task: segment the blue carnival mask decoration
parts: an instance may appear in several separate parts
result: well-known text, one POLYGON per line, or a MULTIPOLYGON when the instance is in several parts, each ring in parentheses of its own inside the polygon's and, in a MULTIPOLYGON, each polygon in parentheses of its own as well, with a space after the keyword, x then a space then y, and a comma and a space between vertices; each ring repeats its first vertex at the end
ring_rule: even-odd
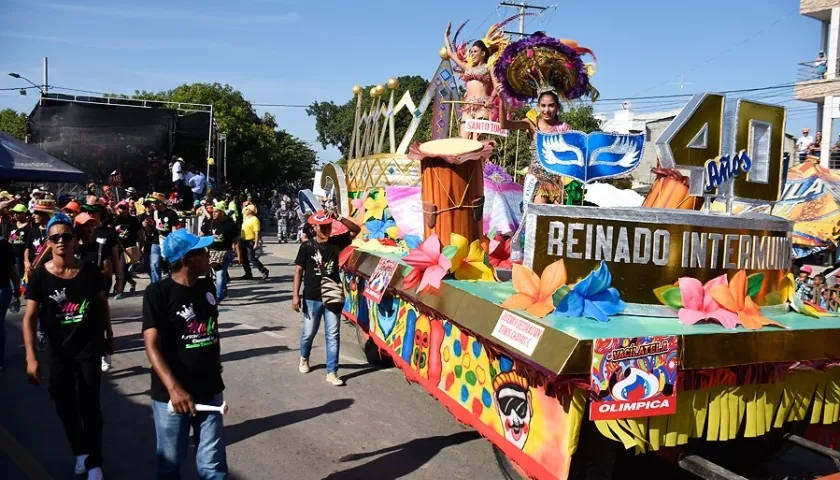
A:
POLYGON ((536 154, 543 168, 552 173, 573 178, 585 184, 597 180, 625 175, 638 167, 642 158, 645 140, 645 134, 620 134, 597 132, 587 134, 577 131, 554 133, 536 132, 536 154))

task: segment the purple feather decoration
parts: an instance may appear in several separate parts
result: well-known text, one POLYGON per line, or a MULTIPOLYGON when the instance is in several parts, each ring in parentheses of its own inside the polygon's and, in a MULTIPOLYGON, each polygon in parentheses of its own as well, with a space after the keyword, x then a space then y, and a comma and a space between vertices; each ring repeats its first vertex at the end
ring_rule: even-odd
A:
POLYGON ((457 29, 452 41, 452 45, 457 45, 457 40, 459 35, 464 27, 465 27, 469 20, 467 20, 457 29))
MULTIPOLYGON (((565 56, 570 64, 569 70, 576 78, 574 87, 567 91, 562 91, 562 85, 553 85, 563 97, 569 100, 577 99, 587 94, 590 86, 587 70, 579 54, 572 48, 553 38, 542 35, 533 35, 510 44, 503 52, 501 58, 495 63, 494 72, 497 78, 501 79, 504 91, 507 96, 522 101, 529 101, 533 96, 516 90, 510 83, 506 74, 508 68, 519 55, 526 55, 529 49, 547 49, 556 51, 565 56)), ((560 79, 551 79, 556 83, 560 79)), ((546 65, 540 69, 546 69, 546 65)))

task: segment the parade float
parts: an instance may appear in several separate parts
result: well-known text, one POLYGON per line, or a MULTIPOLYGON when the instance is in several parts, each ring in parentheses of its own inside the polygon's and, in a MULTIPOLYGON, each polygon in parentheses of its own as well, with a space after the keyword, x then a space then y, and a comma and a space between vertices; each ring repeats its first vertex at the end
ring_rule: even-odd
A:
MULTIPOLYGON (((787 439, 832 455, 803 436, 827 443, 840 416, 840 368, 840 318, 795 298, 791 265, 792 225, 782 218, 759 213, 732 214, 733 202, 775 202, 781 196, 785 175, 783 161, 785 108, 711 94, 696 94, 654 144, 660 160, 659 178, 642 207, 618 208, 530 203, 535 188, 526 181, 524 191, 488 162, 494 139, 450 138, 460 93, 446 50, 425 94, 416 102, 408 92, 396 99, 396 79, 366 92, 354 87, 358 105, 346 171, 330 163, 321 176, 336 192, 339 211, 363 225, 363 233, 341 257, 345 295, 343 315, 357 325, 361 345, 371 363, 388 358, 456 417, 491 441, 506 475, 541 479, 610 478, 618 450, 670 456, 700 474, 715 468, 708 460, 728 455, 751 461, 774 455, 787 439), (433 141, 411 144, 421 119, 432 114, 433 141), (407 132, 397 144, 393 118, 404 109, 413 116, 407 132), (522 264, 510 262, 511 242, 521 246, 522 264), (714 199, 727 206, 719 213, 709 208, 714 199), (369 93, 373 104, 363 111, 362 96, 369 93)), ((638 165, 645 142, 644 134, 536 132, 533 164, 550 173, 585 183, 628 174, 638 165)), ((501 78, 520 59, 563 54, 565 68, 574 72, 563 91, 590 88, 576 43, 513 42, 508 63, 494 65, 501 78)), ((512 96, 530 87, 502 78, 512 96)), ((474 126, 490 134, 499 127, 485 124, 474 126)))

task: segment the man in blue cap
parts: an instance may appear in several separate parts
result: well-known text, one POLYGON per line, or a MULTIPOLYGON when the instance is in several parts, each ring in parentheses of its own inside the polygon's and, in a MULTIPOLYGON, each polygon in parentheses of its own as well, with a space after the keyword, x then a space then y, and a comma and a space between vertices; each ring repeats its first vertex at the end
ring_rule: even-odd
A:
POLYGON ((227 466, 221 414, 213 412, 197 412, 196 404, 221 406, 223 401, 223 385, 218 326, 218 310, 215 285, 210 279, 203 278, 210 270, 208 247, 215 241, 212 236, 199 237, 180 228, 167 236, 162 246, 162 253, 170 263, 170 276, 148 286, 144 292, 143 315, 143 333, 146 352, 153 369, 151 376, 151 395, 157 442, 157 464, 158 478, 176 478, 188 450, 189 432, 191 427, 195 438, 197 470, 200 478, 213 479, 227 478, 227 466), (175 413, 170 416, 169 403, 175 413))

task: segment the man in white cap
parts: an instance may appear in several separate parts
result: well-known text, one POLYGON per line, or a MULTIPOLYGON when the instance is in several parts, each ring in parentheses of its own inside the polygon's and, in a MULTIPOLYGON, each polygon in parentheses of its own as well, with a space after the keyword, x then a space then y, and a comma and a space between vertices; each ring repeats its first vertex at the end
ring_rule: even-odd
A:
POLYGON ((802 131, 802 136, 797 140, 796 145, 797 150, 799 157, 799 162, 802 163, 806 160, 807 155, 811 146, 814 142, 814 138, 810 136, 810 129, 805 127, 802 131))
POLYGON ((184 183, 185 178, 183 169, 184 167, 184 161, 182 157, 178 157, 171 167, 172 177, 172 181, 175 187, 178 188, 184 183))

